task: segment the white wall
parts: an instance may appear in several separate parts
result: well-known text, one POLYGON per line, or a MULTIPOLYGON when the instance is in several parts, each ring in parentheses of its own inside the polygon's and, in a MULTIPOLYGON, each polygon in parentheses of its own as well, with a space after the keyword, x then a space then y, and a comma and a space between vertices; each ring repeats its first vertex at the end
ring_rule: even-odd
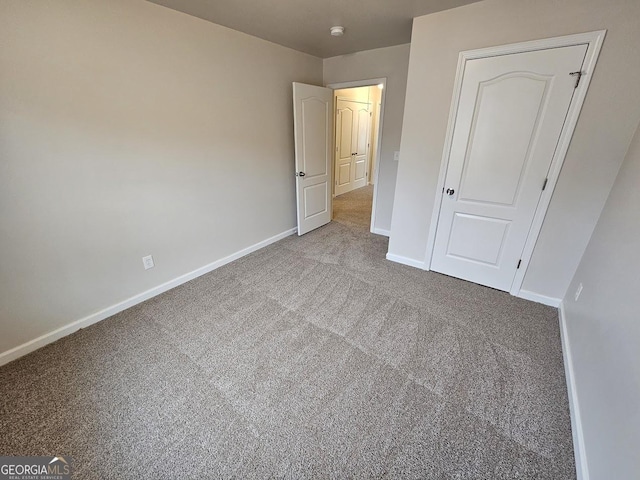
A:
POLYGON ((524 290, 559 299, 564 296, 601 211, 640 117, 640 90, 637 85, 640 74, 637 47, 640 42, 640 3, 636 0, 564 0, 487 0, 414 19, 401 151, 401 159, 396 186, 389 253, 425 262, 427 240, 443 149, 459 51, 602 29, 609 29, 586 100, 523 285, 524 290))
POLYGON ((322 84, 322 60, 141 0, 2 0, 0 10, 0 353, 295 226, 295 199, 291 81, 322 84), (140 257, 153 253, 157 267, 144 272, 140 257))
POLYGON ((377 180, 377 194, 375 218, 375 228, 386 231, 390 229, 397 169, 398 163, 393 160, 394 151, 399 151, 402 126, 409 57, 409 44, 365 51, 352 54, 324 59, 323 64, 324 85, 336 83, 387 77, 387 82, 386 86, 380 162, 377 180))
POLYGON ((638 451, 640 440, 640 298, 637 291, 640 281, 640 127, 637 132, 563 303, 569 343, 572 356, 576 388, 579 401, 586 455, 591 480, 637 478, 640 471, 640 458, 638 451), (581 282, 583 289, 578 301, 574 301, 574 295, 581 282))

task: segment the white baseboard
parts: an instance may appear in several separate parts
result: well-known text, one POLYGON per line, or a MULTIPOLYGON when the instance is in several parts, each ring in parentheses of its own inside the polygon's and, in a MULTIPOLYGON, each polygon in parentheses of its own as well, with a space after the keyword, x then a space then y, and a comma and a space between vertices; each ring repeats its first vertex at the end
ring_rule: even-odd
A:
POLYGON ((561 299, 556 298, 547 296, 524 290, 520 290, 516 296, 518 297, 538 303, 557 308, 561 306, 561 299))
POLYGON ((401 264, 410 266, 424 270, 427 270, 425 262, 390 253, 386 253, 386 259, 401 264))
POLYGON ((573 367, 573 362, 569 340, 564 307, 564 303, 560 301, 559 316, 560 330, 567 387, 572 431, 577 478, 579 480, 589 480, 588 465, 587 466, 585 447, 580 412, 579 403, 575 381, 575 375, 573 367))
POLYGON ((390 232, 389 230, 385 230, 380 228, 376 228, 374 227, 372 231, 372 233, 385 236, 388 237, 390 237, 390 232))
POLYGON ((246 255, 269 245, 295 233, 298 228, 293 228, 250 246, 223 258, 141 293, 133 296, 123 301, 77 320, 0 354, 0 366, 10 362, 33 351, 81 329, 105 319, 133 306, 214 270, 246 255))

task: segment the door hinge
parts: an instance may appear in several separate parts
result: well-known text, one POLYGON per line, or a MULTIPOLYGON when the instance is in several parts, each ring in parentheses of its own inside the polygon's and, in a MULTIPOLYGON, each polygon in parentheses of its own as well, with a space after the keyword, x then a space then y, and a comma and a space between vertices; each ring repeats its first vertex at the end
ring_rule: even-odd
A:
POLYGON ((545 178, 542 188, 542 190, 543 192, 546 188, 548 182, 548 178, 545 178))
POLYGON ((574 87, 574 89, 577 88, 580 82, 583 72, 581 71, 575 71, 577 72, 572 72, 568 74, 571 76, 576 76, 576 83, 574 87))
POLYGON ((522 260, 520 258, 519 262, 518 260, 517 269, 519 269, 521 265, 522 260))

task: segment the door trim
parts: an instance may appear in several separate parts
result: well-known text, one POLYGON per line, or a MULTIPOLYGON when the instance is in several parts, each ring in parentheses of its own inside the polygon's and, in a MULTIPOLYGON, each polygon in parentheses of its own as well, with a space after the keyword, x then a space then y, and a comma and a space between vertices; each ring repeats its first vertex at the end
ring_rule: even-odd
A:
MULTIPOLYGON (((374 188, 370 228, 370 233, 378 233, 375 225, 378 190, 378 179, 380 168, 380 162, 384 120, 386 92, 387 88, 387 77, 376 78, 356 81, 333 83, 326 85, 326 87, 335 90, 348 88, 383 85, 381 100, 381 106, 379 114, 379 119, 377 144, 375 162, 376 168, 374 172, 373 184, 374 188)), ((334 127, 333 149, 334 157, 334 166, 335 164, 335 148, 336 146, 335 131, 334 127)), ((335 185, 335 178, 331 178, 334 185, 335 185)), ((332 174, 335 175, 335 167, 332 174)), ((334 106, 334 115, 335 113, 335 104, 334 106)))
POLYGON ((516 273, 509 292, 513 295, 519 296, 525 275, 549 205, 587 92, 606 33, 606 29, 578 34, 460 52, 458 60, 450 111, 433 209, 425 254, 425 270, 430 270, 433 256, 437 228, 442 201, 442 193, 449 161, 466 62, 469 60, 541 50, 587 44, 588 46, 583 65, 583 75, 571 101, 567 114, 549 170, 547 186, 543 192, 535 212, 532 224, 521 256, 522 262, 516 273))

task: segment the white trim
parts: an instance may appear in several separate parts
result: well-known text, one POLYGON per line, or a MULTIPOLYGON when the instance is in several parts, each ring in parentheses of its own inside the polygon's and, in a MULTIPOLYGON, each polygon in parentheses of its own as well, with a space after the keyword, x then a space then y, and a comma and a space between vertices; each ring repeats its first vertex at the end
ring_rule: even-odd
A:
POLYGON ((417 268, 424 270, 426 269, 425 262, 417 260, 390 253, 386 253, 386 259, 393 262, 417 268))
POLYGON ((533 292, 525 290, 520 290, 516 295, 517 297, 539 303, 549 306, 557 308, 561 305, 561 299, 547 296, 543 295, 533 292))
POLYGON ((384 235, 382 236, 390 237, 390 231, 388 230, 383 229, 379 228, 373 228, 372 231, 372 233, 379 235, 384 235))
POLYGON ((367 86, 374 86, 382 83, 386 85, 386 77, 382 77, 370 79, 360 80, 327 84, 326 87, 334 90, 343 89, 353 88, 367 86))
MULTIPOLYGON (((374 178, 369 180, 374 186, 370 227, 370 232, 375 234, 375 223, 377 207, 378 185, 378 174, 380 170, 380 164, 383 130, 387 84, 387 77, 381 77, 372 79, 334 83, 325 86, 334 90, 367 86, 374 86, 382 84, 383 86, 381 97, 378 124, 378 134, 375 163, 376 167, 374 171, 374 178)), ((335 157, 335 134, 334 136, 333 152, 335 157)), ((335 179, 333 179, 333 187, 335 190, 335 179)), ((335 171, 335 158, 334 163, 332 170, 335 171)), ((335 113, 335 101, 334 103, 334 115, 335 113)))
POLYGON ((4 352, 0 353, 0 366, 10 362, 74 332, 112 316, 124 310, 214 270, 242 257, 291 235, 297 232, 297 228, 293 228, 271 237, 209 264, 164 283, 78 320, 72 322, 59 328, 4 352))
POLYGON ((579 402, 575 380, 575 376, 566 320, 566 315, 564 307, 564 302, 560 302, 559 317, 561 339, 569 404, 576 468, 577 480, 589 480, 589 474, 580 411, 579 402))
POLYGON ((532 256, 537 239, 541 230, 546 212, 548 207, 582 107, 605 35, 607 30, 597 31, 500 46, 460 52, 457 67, 446 135, 428 236, 424 263, 430 268, 432 260, 445 180, 452 143, 465 67, 467 60, 583 44, 588 44, 582 69, 584 73, 581 81, 573 96, 551 165, 549 172, 547 187, 542 194, 521 256, 521 266, 516 272, 510 291, 511 295, 518 295, 522 286, 526 271, 532 256))

